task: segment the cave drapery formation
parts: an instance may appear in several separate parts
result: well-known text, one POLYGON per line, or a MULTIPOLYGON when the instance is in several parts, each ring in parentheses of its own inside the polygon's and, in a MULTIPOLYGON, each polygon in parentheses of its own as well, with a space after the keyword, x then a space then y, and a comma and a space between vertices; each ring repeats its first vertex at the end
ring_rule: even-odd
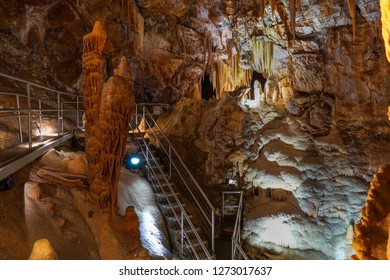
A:
POLYGON ((90 190, 93 197, 98 201, 101 208, 108 209, 114 215, 117 211, 117 187, 119 179, 119 174, 123 159, 127 138, 127 127, 131 117, 135 102, 132 89, 131 79, 126 68, 126 59, 123 57, 113 76, 103 85, 102 69, 103 65, 102 53, 106 38, 106 33, 103 25, 99 21, 95 23, 93 31, 84 37, 83 71, 84 77, 83 84, 84 100, 86 108, 85 116, 86 120, 85 126, 86 130, 86 152, 90 173, 90 190))

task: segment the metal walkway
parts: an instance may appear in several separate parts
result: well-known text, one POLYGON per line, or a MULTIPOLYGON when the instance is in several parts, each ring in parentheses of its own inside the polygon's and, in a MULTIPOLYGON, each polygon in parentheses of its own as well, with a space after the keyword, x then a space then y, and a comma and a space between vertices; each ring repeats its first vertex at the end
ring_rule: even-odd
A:
POLYGON ((73 137, 73 129, 80 128, 80 126, 83 110, 82 96, 71 93, 56 90, 24 79, 0 72, 0 82, 1 86, 0 95, 4 101, 1 105, 0 114, 0 119, 7 120, 12 130, 13 125, 16 126, 18 134, 19 144, 11 145, 0 151, 0 180, 5 178, 42 155, 50 149, 60 145, 73 137), (43 120, 56 119, 55 126, 45 130, 43 124, 43 120), (68 132, 64 128, 65 121, 69 121, 67 126, 68 132), (38 135, 33 133, 35 124, 38 135), (74 127, 68 127, 74 122, 74 127), (16 90, 15 84, 19 85, 16 90))
MULTIPOLYGON (((137 104, 135 114, 130 124, 130 136, 134 142, 138 144, 146 163, 146 176, 151 184, 170 233, 172 243, 182 258, 187 259, 216 259, 215 242, 215 209, 203 191, 155 120, 155 118, 168 106, 164 104, 137 104)), ((248 259, 241 247, 240 235, 242 210, 242 192, 236 192, 232 195, 239 195, 238 205, 230 207, 234 209, 236 217, 231 245, 231 259, 248 259)), ((230 209, 223 203, 222 210, 230 209)), ((226 193, 227 196, 233 193, 226 193)))
POLYGON ((0 151, 0 180, 5 178, 22 168, 29 163, 35 160, 51 149, 56 147, 67 141, 73 137, 73 133, 71 131, 60 136, 52 136, 40 137, 33 139, 33 143, 32 148, 28 148, 28 143, 10 147, 4 150, 0 151))

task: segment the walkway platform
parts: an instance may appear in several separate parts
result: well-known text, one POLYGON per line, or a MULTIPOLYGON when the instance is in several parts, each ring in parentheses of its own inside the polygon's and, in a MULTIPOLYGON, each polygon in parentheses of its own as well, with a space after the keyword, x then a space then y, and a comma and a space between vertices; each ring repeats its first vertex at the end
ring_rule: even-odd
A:
POLYGON ((19 145, 13 146, 0 151, 0 180, 1 180, 14 173, 29 163, 41 156, 47 151, 60 145, 73 137, 73 132, 68 132, 63 134, 54 136, 47 136, 37 137, 33 139, 32 144, 32 149, 29 149, 28 143, 24 143, 19 145))

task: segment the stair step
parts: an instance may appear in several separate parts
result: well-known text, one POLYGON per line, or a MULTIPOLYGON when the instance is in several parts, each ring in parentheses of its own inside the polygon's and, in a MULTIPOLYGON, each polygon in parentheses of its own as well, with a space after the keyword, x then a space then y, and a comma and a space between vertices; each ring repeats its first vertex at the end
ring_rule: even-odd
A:
POLYGON ((163 211, 168 211, 168 210, 180 208, 181 205, 184 209, 185 205, 186 204, 180 204, 182 205, 175 203, 170 205, 168 204, 160 205, 163 209, 163 211))
MULTIPOLYGON (((184 227, 183 230, 183 232, 187 234, 193 233, 194 231, 193 229, 187 226, 188 227, 184 227)), ((179 234, 181 233, 181 229, 180 228, 178 229, 174 229, 172 228, 173 231, 179 233, 179 234)), ((199 232, 200 230, 201 229, 197 227, 196 229, 195 227, 195 231, 199 232)))
MULTIPOLYGON (((158 193, 154 194, 156 195, 158 199, 174 197, 174 195, 178 196, 181 194, 177 192, 175 193, 167 193, 169 194, 158 193)), ((167 184, 166 186, 168 186, 167 184)))
POLYGON ((181 212, 180 205, 176 204, 175 205, 167 206, 162 206, 160 205, 162 209, 161 209, 164 215, 169 218, 174 217, 175 219, 175 212, 178 217, 180 220, 181 214, 181 212))
POLYGON ((177 200, 176 197, 179 197, 180 195, 177 191, 177 193, 166 192, 165 194, 163 193, 156 193, 155 196, 157 203, 163 206, 164 205, 172 204, 176 204, 177 200))
MULTIPOLYGON (((180 222, 180 218, 179 216, 179 221, 178 219, 177 221, 175 217, 171 217, 167 216, 166 217, 169 221, 171 227, 173 228, 179 226, 180 228, 181 220, 180 222)), ((188 216, 191 220, 192 216, 192 215, 188 215, 188 216)))
MULTIPOLYGON (((208 260, 207 254, 204 251, 202 247, 199 243, 197 245, 193 244, 192 248, 188 245, 190 244, 185 244, 184 248, 183 249, 183 255, 189 259, 196 259, 196 257, 201 260, 208 260)), ((207 242, 203 240, 204 244, 206 242, 205 247, 207 251, 207 242)), ((209 252, 209 253, 213 259, 213 255, 209 252)))

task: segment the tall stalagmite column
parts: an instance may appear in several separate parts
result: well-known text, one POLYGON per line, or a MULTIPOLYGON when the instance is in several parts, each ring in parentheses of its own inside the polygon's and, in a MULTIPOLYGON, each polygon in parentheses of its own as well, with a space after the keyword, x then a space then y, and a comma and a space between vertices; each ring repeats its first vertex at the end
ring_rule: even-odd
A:
POLYGON ((99 204, 102 209, 109 210, 112 214, 116 214, 117 210, 117 189, 118 181, 128 134, 128 126, 134 106, 134 96, 132 84, 130 76, 126 70, 126 61, 123 57, 120 64, 115 71, 113 76, 103 85, 102 69, 103 65, 102 53, 107 35, 101 22, 96 22, 93 31, 84 37, 83 71, 84 77, 83 83, 84 99, 86 110, 86 122, 85 126, 86 130, 86 153, 90 174, 90 191, 92 196, 99 204))
POLYGON ((98 124, 100 133, 99 138, 102 143, 104 143, 99 151, 99 155, 100 161, 98 167, 98 174, 91 186, 91 191, 96 195, 100 202, 101 207, 110 207, 112 215, 117 212, 117 189, 121 167, 125 150, 129 128, 128 125, 135 106, 135 100, 133 90, 133 85, 129 73, 126 68, 126 59, 122 57, 120 65, 115 71, 113 76, 104 84, 101 101, 99 121, 98 124))
POLYGON ((100 111, 101 91, 103 84, 103 77, 102 73, 103 65, 103 61, 102 54, 106 39, 106 32, 103 25, 100 21, 97 21, 94 26, 92 32, 84 36, 83 41, 83 47, 82 68, 84 77, 83 80, 83 85, 84 101, 86 110, 85 115, 86 154, 90 173, 90 183, 94 182, 97 172, 97 166, 100 160, 99 157, 99 152, 101 143, 98 138, 99 132, 98 124, 100 111))

